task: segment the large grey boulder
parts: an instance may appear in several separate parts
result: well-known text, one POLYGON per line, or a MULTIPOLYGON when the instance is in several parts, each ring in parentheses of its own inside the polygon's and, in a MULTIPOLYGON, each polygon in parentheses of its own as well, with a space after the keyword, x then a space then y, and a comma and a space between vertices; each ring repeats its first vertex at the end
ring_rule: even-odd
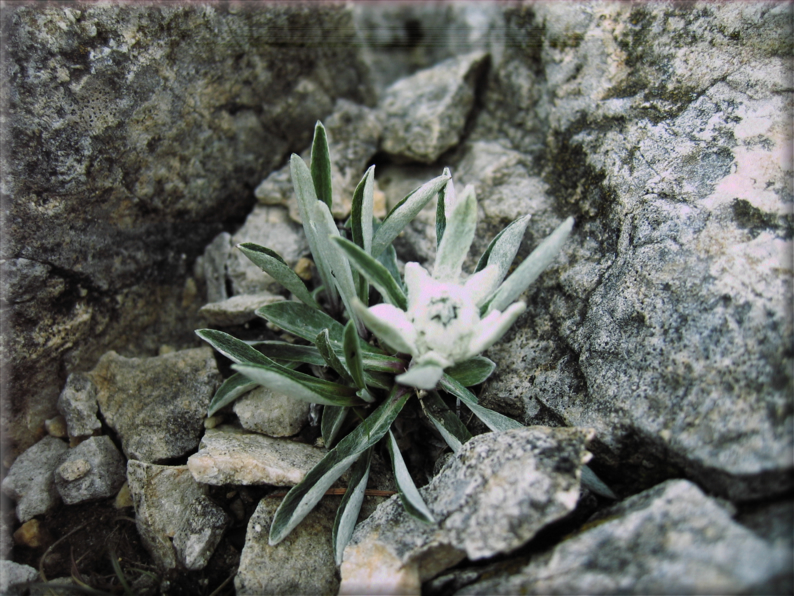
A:
POLYGON ((544 422, 596 428, 596 456, 623 471, 614 478, 637 487, 678 469, 710 490, 739 501, 778 494, 792 488, 794 421, 791 407, 792 377, 791 269, 786 254, 791 251, 790 163, 783 158, 791 144, 791 95, 783 92, 790 69, 791 6, 773 3, 664 6, 594 3, 584 10, 579 5, 545 4, 509 11, 508 20, 517 32, 546 31, 532 55, 510 50, 494 76, 514 84, 494 87, 478 135, 487 135, 498 116, 498 93, 543 83, 530 99, 537 119, 510 137, 518 148, 532 154, 531 136, 547 139, 542 175, 557 216, 575 215, 578 226, 560 258, 531 290, 525 323, 489 353, 500 366, 482 396, 485 403, 513 402, 514 413, 527 423, 544 422), (546 78, 537 77, 539 62, 546 78))
POLYGON ((207 347, 180 351, 152 358, 125 358, 111 351, 105 354, 90 375, 97 388, 97 400, 106 423, 118 433, 127 458, 153 463, 185 455, 198 446, 204 428, 203 423, 210 399, 220 382, 220 376, 212 350, 207 347))
POLYGON ((4 120, 2 239, 0 269, 11 295, 3 294, 4 320, 9 322, 7 345, 0 356, 11 387, 10 431, 15 440, 29 446, 42 422, 55 414, 55 402, 68 372, 90 369, 104 351, 125 349, 128 356, 143 354, 136 337, 145 329, 160 334, 159 343, 191 342, 190 333, 180 329, 179 308, 192 259, 225 224, 241 219, 254 201, 250 191, 291 152, 309 145, 313 123, 329 114, 339 96, 363 103, 372 100, 363 63, 358 59, 350 10, 342 5, 260 5, 254 10, 222 6, 108 5, 89 6, 19 5, 2 9, 3 82, 0 98, 4 120), (332 38, 333 44, 305 43, 332 38))
POLYGON ((657 486, 601 513, 589 529, 565 540, 553 549, 533 558, 530 563, 514 574, 487 579, 459 591, 459 595, 536 594, 690 594, 777 593, 769 587, 778 585, 779 578, 791 578, 792 568, 791 550, 769 545, 732 520, 729 512, 715 500, 704 495, 695 485, 683 480, 674 480, 657 486))

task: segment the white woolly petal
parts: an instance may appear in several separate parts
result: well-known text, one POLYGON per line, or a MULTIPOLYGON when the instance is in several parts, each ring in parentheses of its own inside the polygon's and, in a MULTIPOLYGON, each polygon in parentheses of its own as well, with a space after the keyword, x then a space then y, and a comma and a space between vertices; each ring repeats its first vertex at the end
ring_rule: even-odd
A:
POLYGON ((405 264, 404 273, 404 279, 407 290, 408 310, 410 312, 416 307, 417 301, 424 288, 433 281, 429 273, 420 265, 414 262, 409 262, 405 264))
POLYGON ((413 355, 417 354, 416 341, 417 334, 414 327, 407 317, 405 312, 390 304, 380 304, 367 309, 358 299, 354 299, 352 307, 364 323, 376 336, 392 348, 402 353, 408 353, 413 355))
POLYGON ((496 265, 488 265, 483 269, 469 277, 464 286, 465 290, 472 298, 477 306, 481 306, 484 302, 496 289, 501 281, 501 269, 496 265))
POLYGON ((401 384, 425 390, 430 390, 434 389, 444 373, 441 367, 431 364, 413 366, 407 372, 397 376, 396 381, 401 384))
POLYGON ((504 312, 492 311, 478 324, 477 329, 469 345, 469 352, 467 357, 471 357, 478 354, 492 346, 495 342, 499 340, 521 314, 526 310, 526 306, 524 302, 516 302, 507 308, 504 312))

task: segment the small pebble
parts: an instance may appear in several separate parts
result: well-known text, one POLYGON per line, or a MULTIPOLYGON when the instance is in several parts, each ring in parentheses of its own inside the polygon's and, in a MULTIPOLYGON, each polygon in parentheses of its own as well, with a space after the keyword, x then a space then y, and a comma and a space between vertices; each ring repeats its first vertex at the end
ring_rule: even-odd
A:
POLYGON ((128 483, 125 482, 117 494, 114 503, 114 507, 117 509, 121 509, 134 506, 128 483))
POLYGON ((209 417, 204 420, 204 426, 206 429, 210 429, 214 428, 223 422, 225 416, 221 415, 216 415, 209 417))
POLYGON ((68 435, 66 422, 63 416, 59 415, 55 417, 45 421, 45 427, 49 435, 58 438, 64 438, 68 435))
POLYGON ((51 543, 51 537, 44 527, 38 519, 31 519, 24 523, 14 532, 13 537, 15 544, 32 548, 39 548, 51 543))
POLYGON ((91 471, 91 465, 87 460, 81 459, 77 459, 75 460, 67 461, 57 468, 57 472, 66 482, 71 482, 80 478, 84 477, 87 473, 91 471))
POLYGON ((304 257, 301 257, 297 262, 294 268, 295 273, 304 281, 308 281, 312 279, 312 268, 314 264, 312 260, 304 257))

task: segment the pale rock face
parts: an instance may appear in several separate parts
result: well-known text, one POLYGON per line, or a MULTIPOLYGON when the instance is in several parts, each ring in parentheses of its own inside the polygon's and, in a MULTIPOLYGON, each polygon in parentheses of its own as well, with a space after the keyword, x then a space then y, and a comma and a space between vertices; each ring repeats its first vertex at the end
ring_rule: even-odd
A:
POLYGON ((240 421, 241 426, 247 430, 274 437, 286 437, 295 435, 303 428, 308 421, 310 403, 272 391, 265 387, 258 387, 234 402, 233 408, 240 421))

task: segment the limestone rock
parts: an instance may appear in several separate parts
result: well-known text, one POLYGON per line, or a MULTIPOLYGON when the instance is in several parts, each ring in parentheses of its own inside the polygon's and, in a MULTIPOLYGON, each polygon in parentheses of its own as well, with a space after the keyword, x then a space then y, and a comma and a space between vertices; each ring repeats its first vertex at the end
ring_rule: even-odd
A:
POLYGON ((125 358, 113 352, 106 353, 91 373, 91 377, 97 387, 97 400, 106 421, 119 435, 124 451, 128 458, 149 462, 159 461, 184 455, 197 446, 203 430, 203 421, 210 399, 220 382, 220 377, 212 350, 208 348, 197 348, 145 359, 125 358))
POLYGON ((58 399, 58 408, 65 419, 69 435, 75 437, 90 435, 96 430, 101 429, 101 424, 97 416, 96 388, 87 374, 74 372, 68 376, 65 386, 58 399))
POLYGON ((113 496, 117 493, 126 480, 125 459, 108 436, 99 436, 87 439, 64 454, 55 472, 55 485, 63 501, 68 505, 113 496))
POLYGON ((516 574, 485 580, 456 592, 461 595, 532 594, 617 593, 636 594, 773 593, 767 591, 769 583, 781 575, 791 577, 792 561, 790 550, 772 547, 732 520, 730 514, 714 500, 704 495, 695 485, 683 480, 672 480, 636 495, 598 515, 591 528, 565 540, 550 551, 536 557, 516 574))
POLYGON ((46 436, 19 456, 12 465, 2 483, 2 490, 6 494, 17 500, 16 513, 19 521, 24 522, 35 516, 47 513, 59 503, 60 499, 54 483, 53 472, 58 465, 62 455, 67 449, 66 443, 54 437, 46 436))
POLYGON ((38 571, 29 565, 20 564, 6 560, 0 560, 0 593, 6 595, 23 594, 24 584, 35 581, 38 577, 38 571))
POLYGON ((166 569, 176 568, 178 564, 175 550, 171 540, 180 529, 187 514, 193 506, 193 502, 204 497, 204 488, 194 480, 186 466, 163 466, 141 462, 136 460, 129 460, 127 466, 127 476, 136 516, 136 526, 145 546, 159 566, 166 569))
POLYGON ((384 590, 416 590, 421 583, 466 558, 476 560, 512 551, 527 542, 544 526, 563 517, 575 508, 579 495, 580 466, 590 457, 584 443, 593 435, 584 429, 555 429, 544 427, 532 427, 476 436, 465 444, 457 455, 449 460, 435 478, 420 491, 437 524, 424 524, 407 515, 398 496, 394 496, 357 527, 344 553, 340 594, 380 593, 384 590))
POLYGON ((199 311, 209 325, 222 327, 227 326, 241 325, 257 318, 255 312, 260 307, 274 302, 284 300, 283 296, 275 295, 269 292, 262 292, 255 294, 243 294, 217 302, 212 302, 205 305, 199 311))
POLYGON ((208 303, 222 302, 229 298, 226 286, 226 264, 232 251, 232 244, 231 235, 227 232, 221 232, 207 245, 202 256, 202 266, 206 287, 206 299, 208 303))
POLYGON ((271 390, 265 387, 258 387, 235 401, 233 407, 235 413, 238 417, 241 425, 244 429, 274 437, 288 437, 296 434, 304 427, 308 420, 310 406, 308 402, 302 401, 271 390))
POLYGON ((458 143, 474 103, 477 80, 488 60, 488 54, 481 52, 475 52, 450 59, 398 81, 386 90, 379 104, 384 116, 384 124, 381 148, 390 154, 425 163, 433 163, 446 151, 458 143))
POLYGON ((187 465, 197 482, 215 485, 226 484, 292 486, 298 483, 322 458, 326 453, 322 450, 305 444, 283 439, 278 439, 250 433, 246 433, 224 425, 213 429, 207 429, 198 452, 189 457, 187 465))
POLYGON ((336 594, 339 585, 331 540, 331 535, 339 497, 330 498, 326 496, 282 542, 275 546, 268 545, 268 534, 273 517, 280 501, 274 498, 263 498, 248 522, 245 545, 242 552, 238 571, 234 581, 237 595, 258 596, 262 594, 291 594, 324 595, 336 594))
POLYGON ((224 510, 204 496, 200 496, 193 501, 185 512, 181 523, 174 536, 173 543, 178 559, 188 569, 193 570, 204 569, 222 537, 224 531, 231 521, 230 517, 224 510))

